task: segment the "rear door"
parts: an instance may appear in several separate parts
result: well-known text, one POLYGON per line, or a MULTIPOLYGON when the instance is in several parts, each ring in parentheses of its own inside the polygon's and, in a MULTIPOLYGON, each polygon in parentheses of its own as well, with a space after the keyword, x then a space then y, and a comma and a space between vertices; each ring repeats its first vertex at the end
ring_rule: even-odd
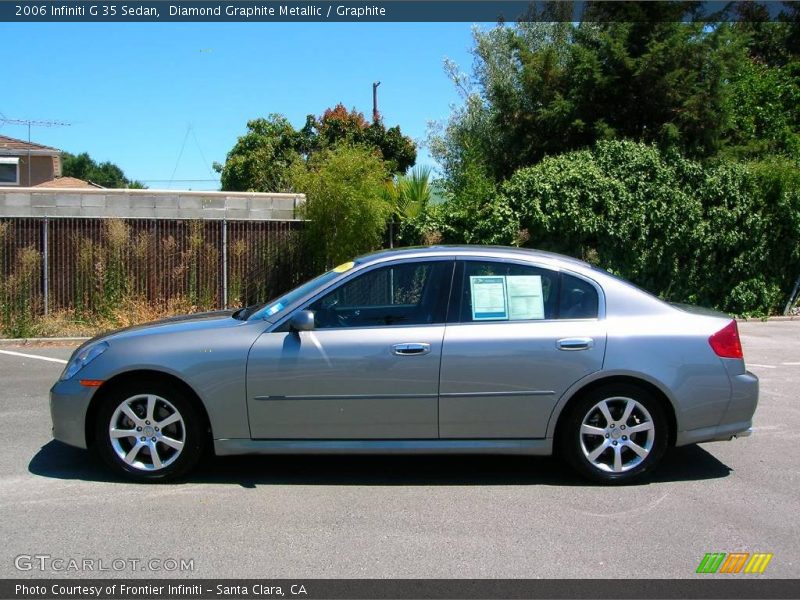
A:
POLYGON ((439 432, 441 438, 540 438, 545 436, 548 420, 557 401, 573 383, 602 367, 606 341, 605 323, 600 318, 602 297, 595 284, 578 276, 550 269, 506 261, 481 259, 460 261, 457 267, 450 314, 444 340, 440 381, 439 432))

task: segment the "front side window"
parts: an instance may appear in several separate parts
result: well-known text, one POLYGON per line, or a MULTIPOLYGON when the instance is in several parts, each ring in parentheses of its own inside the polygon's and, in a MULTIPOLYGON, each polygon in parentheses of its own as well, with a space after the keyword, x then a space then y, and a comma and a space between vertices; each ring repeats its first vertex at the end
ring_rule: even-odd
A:
POLYGON ((310 305, 308 309, 315 313, 315 328, 367 327, 401 325, 419 325, 441 323, 445 321, 446 309, 450 286, 453 263, 449 261, 433 261, 429 262, 413 262, 374 269, 349 281, 310 305))
POLYGON ((460 270, 460 294, 453 304, 453 319, 462 322, 503 322, 562 319, 598 318, 598 293, 590 283, 573 276, 548 269, 498 261, 464 261, 460 270))

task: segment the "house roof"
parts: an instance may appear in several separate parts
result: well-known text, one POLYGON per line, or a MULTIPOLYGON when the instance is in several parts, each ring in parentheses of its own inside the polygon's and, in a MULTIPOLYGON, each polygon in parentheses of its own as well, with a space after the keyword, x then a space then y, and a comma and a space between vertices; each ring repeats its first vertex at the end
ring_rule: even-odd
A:
POLYGON ((104 187, 97 184, 72 177, 59 177, 38 184, 32 187, 43 188, 65 188, 76 189, 84 188, 95 189, 104 187))
POLYGON ((35 143, 0 135, 0 154, 17 154, 30 152, 35 154, 56 155, 61 154, 61 150, 35 143))

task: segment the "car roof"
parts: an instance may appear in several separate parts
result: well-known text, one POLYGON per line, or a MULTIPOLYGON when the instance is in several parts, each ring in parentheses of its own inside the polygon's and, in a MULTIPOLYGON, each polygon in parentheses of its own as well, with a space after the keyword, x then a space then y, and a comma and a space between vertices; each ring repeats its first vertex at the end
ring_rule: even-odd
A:
POLYGON ((356 264, 367 264, 405 258, 414 258, 430 256, 471 256, 531 260, 545 262, 557 266, 562 266, 576 268, 582 271, 596 271, 597 269, 590 264, 575 258, 551 252, 524 248, 500 246, 468 245, 435 245, 429 246, 408 247, 378 251, 361 256, 356 260, 356 264))

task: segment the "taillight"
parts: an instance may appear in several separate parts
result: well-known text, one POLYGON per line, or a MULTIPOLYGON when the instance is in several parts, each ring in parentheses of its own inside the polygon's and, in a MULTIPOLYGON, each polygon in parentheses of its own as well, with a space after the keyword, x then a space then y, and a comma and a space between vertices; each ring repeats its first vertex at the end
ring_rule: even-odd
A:
POLYGON ((709 339, 709 343, 714 352, 720 357, 742 359, 743 353, 738 331, 737 321, 733 320, 723 328, 714 334, 709 339))

